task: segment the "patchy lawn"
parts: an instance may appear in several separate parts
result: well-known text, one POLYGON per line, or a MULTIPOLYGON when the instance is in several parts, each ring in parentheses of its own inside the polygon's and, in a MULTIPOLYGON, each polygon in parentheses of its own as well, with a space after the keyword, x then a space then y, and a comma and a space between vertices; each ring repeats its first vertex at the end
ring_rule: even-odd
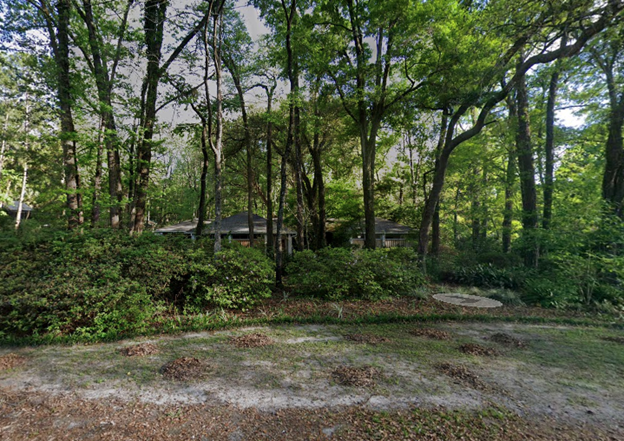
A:
POLYGON ((624 439, 624 346, 618 341, 622 332, 602 327, 575 327, 494 322, 442 322, 326 325, 278 325, 140 339, 93 345, 0 348, 0 357, 21 362, 0 370, 0 439, 194 439, 244 440, 251 439, 490 439, 511 440, 534 439, 624 439), (167 366, 185 370, 183 375, 167 375, 167 366))

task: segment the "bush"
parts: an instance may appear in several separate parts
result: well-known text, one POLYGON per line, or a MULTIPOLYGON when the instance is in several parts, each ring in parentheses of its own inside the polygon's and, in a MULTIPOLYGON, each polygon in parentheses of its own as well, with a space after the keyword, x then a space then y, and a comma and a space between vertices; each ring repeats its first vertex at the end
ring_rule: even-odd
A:
POLYGON ((0 236, 0 308, 0 332, 21 335, 73 335, 93 339, 142 332, 154 323, 164 310, 174 308, 184 309, 190 306, 196 309, 211 306, 234 308, 246 308, 270 294, 272 264, 259 250, 240 248, 227 248, 214 258, 211 241, 157 236, 147 233, 137 238, 129 237, 126 232, 95 230, 82 233, 55 233, 24 238, 9 234, 0 236))
POLYGON ((440 276, 443 281, 464 285, 488 288, 518 289, 521 284, 517 272, 511 269, 494 267, 492 264, 478 264, 473 266, 455 267, 447 271, 440 276))
POLYGON ((327 299, 336 300, 350 298, 360 298, 373 300, 395 295, 412 294, 416 288, 424 283, 424 278, 418 268, 416 254, 410 249, 404 248, 369 250, 350 250, 342 248, 326 248, 316 252, 306 251, 296 253, 286 268, 286 284, 295 294, 318 296, 327 299))
POLYGON ((258 303, 261 299, 270 297, 274 273, 274 265, 260 249, 242 247, 238 244, 232 244, 217 254, 214 259, 207 260, 193 256, 190 266, 189 305, 199 309, 211 306, 246 309, 258 303))

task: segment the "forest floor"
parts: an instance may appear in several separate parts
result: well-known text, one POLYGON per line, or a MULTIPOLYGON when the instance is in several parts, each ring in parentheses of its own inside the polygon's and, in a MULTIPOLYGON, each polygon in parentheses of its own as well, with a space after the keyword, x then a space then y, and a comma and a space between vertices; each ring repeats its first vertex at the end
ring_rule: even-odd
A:
MULTIPOLYGON (((522 315, 543 316, 555 314, 550 324, 531 324, 503 321, 504 317, 521 314, 517 308, 502 308, 488 312, 502 320, 486 321, 462 321, 320 324, 282 324, 134 339, 111 343, 66 346, 0 347, 0 440, 42 439, 180 440, 331 439, 523 440, 527 439, 624 440, 624 338, 621 330, 608 326, 562 326, 559 314, 524 308, 522 315)), ((329 307, 343 316, 365 304, 355 302, 352 309, 347 303, 329 307)), ((420 308, 436 307, 428 301, 419 303, 420 308)))

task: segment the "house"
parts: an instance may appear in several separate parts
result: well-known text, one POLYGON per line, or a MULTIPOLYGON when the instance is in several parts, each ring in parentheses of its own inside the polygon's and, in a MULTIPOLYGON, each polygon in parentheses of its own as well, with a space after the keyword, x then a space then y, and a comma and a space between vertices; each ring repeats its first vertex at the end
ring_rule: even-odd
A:
MULTIPOLYGON (((3 203, 5 204, 0 203, 1 208, 11 217, 16 218, 17 216, 19 205, 19 201, 14 201, 10 204, 3 203)), ((28 219, 33 213, 34 209, 25 203, 22 203, 21 219, 28 219)))
MULTIPOLYGON (((244 246, 250 246, 250 236, 247 212, 242 212, 232 216, 222 219, 220 228, 222 238, 239 242, 244 246)), ((267 219, 253 213, 254 239, 266 245, 267 241, 267 219)), ((282 231, 282 249, 287 251, 290 256, 292 253, 293 247, 292 243, 296 233, 295 231, 283 226, 282 231)), ((273 224, 273 234, 277 235, 277 223, 274 219, 273 224)), ((210 227, 209 233, 213 236, 215 234, 213 222, 210 227)))
MULTIPOLYGON (((220 231, 222 239, 238 242, 247 247, 250 245, 250 238, 247 212, 243 212, 221 219, 220 231)), ((183 234, 194 238, 197 223, 197 219, 190 221, 186 221, 173 225, 160 228, 154 231, 158 235, 170 234, 183 234)), ((266 244, 267 238, 267 220, 259 215, 253 214, 254 234, 254 238, 261 243, 266 244)), ((290 256, 293 249, 292 243, 295 236, 296 232, 284 226, 282 230, 282 249, 286 250, 290 256)), ((214 221, 206 221, 206 227, 203 234, 214 237, 215 233, 214 225, 214 221)), ((274 219, 273 226, 273 234, 277 232, 276 222, 274 219)))
MULTIPOLYGON (((409 236, 413 236, 416 232, 414 229, 386 219, 380 218, 375 218, 375 225, 376 247, 381 248, 403 247, 410 246, 408 239, 409 236)), ((365 232, 364 219, 354 228, 350 244, 363 248, 365 241, 365 232)))

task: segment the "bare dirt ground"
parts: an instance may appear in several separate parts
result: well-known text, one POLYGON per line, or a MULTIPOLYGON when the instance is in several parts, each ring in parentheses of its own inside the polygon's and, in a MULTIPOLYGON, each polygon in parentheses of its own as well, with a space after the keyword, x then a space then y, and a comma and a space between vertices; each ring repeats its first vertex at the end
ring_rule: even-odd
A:
POLYGON ((427 326, 437 332, 428 333, 413 325, 278 326, 182 335, 94 345, 0 348, 0 360, 20 358, 21 362, 0 369, 0 440, 100 439, 131 440, 154 439, 197 440, 300 439, 418 439, 519 440, 523 439, 624 440, 624 346, 616 342, 622 332, 603 329, 490 323, 444 323, 427 326), (192 361, 198 375, 167 376, 165 367, 185 357, 192 361), (268 343, 258 347, 238 346, 231 343, 249 334, 268 343), (495 350, 496 357, 461 351, 466 344, 495 350), (126 356, 128 349, 143 344, 138 356, 126 356), (451 338, 445 341, 427 337, 443 332, 451 338), (356 380, 343 382, 338 372, 356 380))

